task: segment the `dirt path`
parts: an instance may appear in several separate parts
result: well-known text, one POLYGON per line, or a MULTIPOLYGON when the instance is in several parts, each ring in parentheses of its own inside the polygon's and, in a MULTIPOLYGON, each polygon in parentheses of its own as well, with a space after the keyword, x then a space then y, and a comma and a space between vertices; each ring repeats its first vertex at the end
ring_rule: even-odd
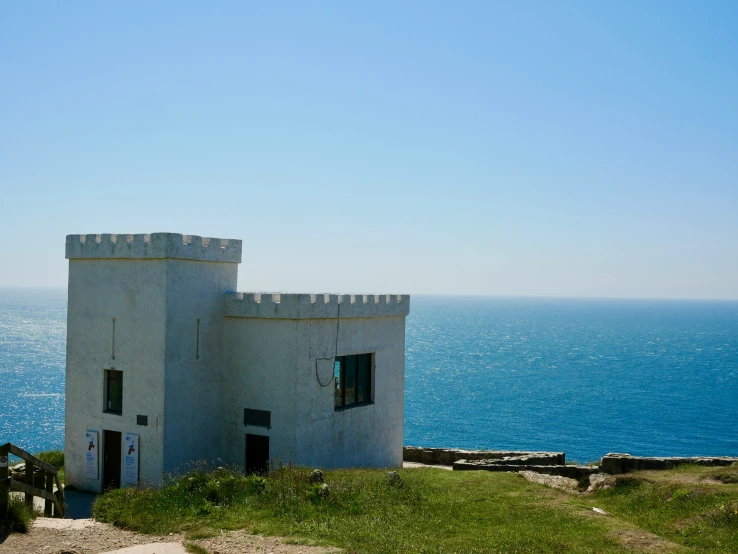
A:
POLYGON ((448 465, 435 465, 425 464, 413 462, 403 462, 403 468, 431 468, 447 470, 453 470, 453 467, 448 465))
POLYGON ((323 554, 340 552, 335 549, 288 544, 278 538, 250 535, 244 531, 227 532, 217 537, 186 542, 181 534, 175 534, 164 536, 142 535, 134 532, 125 531, 108 524, 99 523, 89 519, 67 520, 44 518, 37 518, 29 532, 25 534, 13 533, 0 543, 0 553, 27 554, 98 554, 111 552, 137 545, 152 545, 151 552, 155 552, 157 544, 162 551, 167 543, 179 543, 192 542, 202 547, 211 554, 323 554))

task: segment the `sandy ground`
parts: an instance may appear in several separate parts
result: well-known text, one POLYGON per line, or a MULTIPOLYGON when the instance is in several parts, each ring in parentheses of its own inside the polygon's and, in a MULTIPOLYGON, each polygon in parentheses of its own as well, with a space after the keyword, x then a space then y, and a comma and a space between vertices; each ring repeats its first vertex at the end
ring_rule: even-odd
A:
POLYGON ((224 533, 218 537, 193 541, 185 541, 182 535, 154 536, 125 531, 108 524, 99 523, 89 519, 66 520, 46 518, 37 518, 28 534, 14 533, 0 543, 0 553, 27 554, 98 554, 115 552, 119 554, 179 554, 184 551, 182 544, 186 542, 192 542, 201 546, 212 554, 323 554, 340 552, 335 549, 286 544, 279 538, 250 535, 243 531, 237 531, 224 533), (141 550, 129 548, 137 545, 151 545, 141 550))

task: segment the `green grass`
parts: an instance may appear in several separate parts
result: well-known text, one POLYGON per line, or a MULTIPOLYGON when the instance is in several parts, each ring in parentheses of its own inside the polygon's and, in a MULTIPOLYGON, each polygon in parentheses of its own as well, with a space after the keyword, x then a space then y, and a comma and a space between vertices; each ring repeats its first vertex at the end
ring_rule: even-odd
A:
POLYGON ((37 453, 35 456, 41 460, 57 468, 58 469, 62 469, 64 466, 64 452, 59 450, 50 450, 37 453))
POLYGON ((60 450, 41 451, 34 456, 58 469, 58 476, 61 483, 64 483, 64 452, 60 450))
POLYGON ((209 552, 204 548, 196 544, 192 543, 184 543, 185 550, 189 553, 194 554, 209 554, 209 552))
POLYGON ((684 466, 668 472, 644 472, 619 477, 613 489, 600 491, 586 498, 585 503, 605 509, 617 517, 669 540, 698 551, 738 553, 738 483, 738 468, 708 468, 697 466, 684 466), (711 479, 717 479, 723 483, 717 483, 711 479), (692 479, 683 479, 688 474, 692 479))
POLYGON ((738 468, 681 468, 665 472, 647 472, 619 477, 616 488, 578 497, 531 483, 514 474, 482 472, 453 472, 429 468, 398 470, 401 480, 399 486, 388 483, 385 471, 365 469, 324 471, 330 494, 323 498, 318 485, 309 484, 309 469, 284 467, 260 478, 222 469, 210 472, 199 469, 169 481, 163 489, 127 489, 111 491, 100 497, 94 508, 95 518, 144 533, 186 532, 186 540, 193 541, 219 534, 221 530, 246 529, 253 533, 289 537, 290 543, 338 546, 351 553, 366 553, 625 552, 625 547, 618 542, 615 533, 624 529, 640 533, 642 529, 680 545, 685 552, 738 552, 738 485, 713 480, 738 475, 738 468), (592 506, 604 509, 612 516, 594 516, 592 506))
POLYGON ((401 485, 388 484, 383 470, 337 470, 324 472, 330 493, 325 499, 318 494, 318 487, 309 483, 309 470, 287 467, 273 472, 267 478, 249 477, 225 469, 212 472, 195 471, 171 481, 167 487, 160 490, 125 489, 108 492, 97 501, 93 513, 98 520, 146 533, 186 532, 188 541, 215 535, 222 529, 248 529, 252 533, 286 536, 299 541, 338 546, 357 553, 378 553, 601 552, 622 552, 621 547, 607 534, 608 528, 604 522, 585 516, 562 504, 559 493, 527 482, 517 475, 482 472, 452 472, 433 469, 399 470, 401 485))

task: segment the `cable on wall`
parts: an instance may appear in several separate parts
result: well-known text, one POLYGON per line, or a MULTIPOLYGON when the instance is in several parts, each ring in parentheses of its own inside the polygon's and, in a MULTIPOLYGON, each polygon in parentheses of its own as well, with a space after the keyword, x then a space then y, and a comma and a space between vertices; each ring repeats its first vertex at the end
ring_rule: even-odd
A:
MULTIPOLYGON (((333 358, 315 358, 315 370, 317 381, 321 387, 326 387, 330 385, 335 378, 335 370, 331 370, 331 379, 325 384, 321 383, 318 367, 318 362, 322 360, 335 360, 338 353, 338 346, 340 327, 340 312, 342 303, 338 303, 335 343, 335 350, 333 358)), ((310 336, 310 349, 312 346, 312 323, 314 317, 311 319, 310 336)), ((313 304, 313 314, 314 316, 315 308, 313 304)))

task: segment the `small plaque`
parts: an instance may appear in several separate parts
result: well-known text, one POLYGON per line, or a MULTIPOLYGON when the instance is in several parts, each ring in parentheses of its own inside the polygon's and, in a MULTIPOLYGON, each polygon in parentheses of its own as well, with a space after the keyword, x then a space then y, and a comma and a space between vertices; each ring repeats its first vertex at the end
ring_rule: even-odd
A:
POLYGON ((148 425, 148 416, 144 415, 137 415, 137 425, 146 426, 148 425))
POLYGON ((266 410, 248 409, 248 408, 244 410, 244 425, 249 426, 264 427, 270 430, 271 426, 271 412, 266 410))
POLYGON ((8 467, 8 457, 6 456, 0 456, 0 468, 8 467))

